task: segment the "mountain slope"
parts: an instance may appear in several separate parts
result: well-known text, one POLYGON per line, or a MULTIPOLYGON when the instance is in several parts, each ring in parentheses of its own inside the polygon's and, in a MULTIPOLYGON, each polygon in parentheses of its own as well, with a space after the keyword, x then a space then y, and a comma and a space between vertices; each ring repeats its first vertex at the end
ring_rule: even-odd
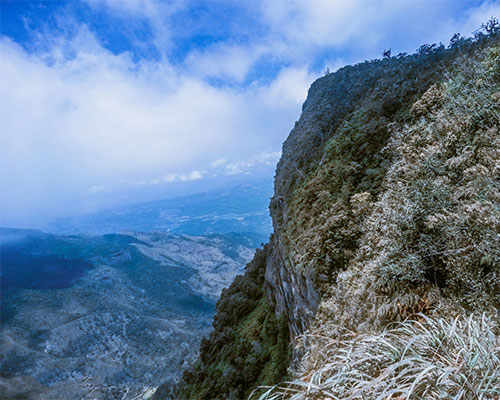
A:
MULTIPOLYGON (((275 192, 270 205, 274 231, 269 244, 256 262, 261 266, 260 277, 252 278, 255 268, 250 265, 241 280, 264 282, 264 291, 249 292, 234 283, 232 292, 222 293, 211 339, 201 348, 200 359, 192 371, 185 374, 181 398, 218 399, 245 399, 259 385, 273 379, 277 383, 275 371, 280 371, 285 379, 289 358, 281 357, 282 366, 267 376, 261 374, 248 377, 245 387, 233 385, 231 369, 242 359, 255 360, 258 346, 244 348, 245 334, 240 327, 251 323, 257 331, 262 324, 250 317, 265 298, 266 310, 287 321, 291 340, 310 329, 304 347, 295 348, 292 359, 294 368, 302 368, 303 378, 294 389, 299 398, 324 398, 326 392, 305 393, 310 377, 329 360, 323 339, 329 347, 347 331, 357 334, 377 335, 390 323, 425 313, 431 318, 453 315, 458 317, 480 310, 493 314, 498 323, 500 260, 500 210, 499 153, 500 65, 499 34, 454 41, 451 47, 423 45, 416 54, 363 63, 320 78, 311 86, 301 117, 285 142, 275 178, 275 192), (219 316, 224 315, 224 304, 239 294, 247 311, 239 318, 220 323, 219 316)), ((257 345, 282 338, 280 332, 269 332, 257 340, 257 345)), ((348 387, 340 385, 332 397, 349 395, 348 387)), ((260 364, 261 371, 266 371, 272 360, 260 364)), ((270 398, 283 395, 275 392, 270 398)))
POLYGON ((76 234, 80 233, 95 234, 115 233, 123 230, 150 231, 165 231, 176 234, 199 235, 222 234, 234 232, 255 234, 262 241, 266 241, 271 233, 272 227, 268 209, 268 203, 272 193, 272 184, 264 180, 251 183, 242 184, 207 192, 161 200, 139 203, 98 212, 93 214, 56 220, 46 229, 59 234, 76 234))

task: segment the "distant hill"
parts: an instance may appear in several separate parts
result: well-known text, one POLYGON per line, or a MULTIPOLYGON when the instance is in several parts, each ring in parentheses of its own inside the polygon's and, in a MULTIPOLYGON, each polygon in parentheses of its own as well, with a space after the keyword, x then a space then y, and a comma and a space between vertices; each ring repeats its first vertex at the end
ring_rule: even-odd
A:
POLYGON ((93 214, 76 217, 60 219, 51 223, 45 230, 60 234, 75 234, 79 233, 98 234, 114 233, 126 230, 131 230, 147 232, 154 231, 165 231, 177 234, 200 235, 221 234, 232 232, 257 234, 260 241, 266 241, 272 231, 272 225, 268 209, 269 201, 273 191, 272 183, 267 181, 260 181, 197 194, 134 204, 101 211, 93 214))
POLYGON ((222 289, 230 283, 252 257, 257 245, 253 239, 241 234, 212 235, 194 237, 157 232, 147 233, 131 232, 98 236, 75 235, 67 236, 47 234, 40 231, 0 228, 1 276, 0 398, 67 399, 97 398, 101 399, 130 398, 163 379, 173 382, 179 379, 183 369, 193 361, 202 337, 209 333, 216 300, 222 289))

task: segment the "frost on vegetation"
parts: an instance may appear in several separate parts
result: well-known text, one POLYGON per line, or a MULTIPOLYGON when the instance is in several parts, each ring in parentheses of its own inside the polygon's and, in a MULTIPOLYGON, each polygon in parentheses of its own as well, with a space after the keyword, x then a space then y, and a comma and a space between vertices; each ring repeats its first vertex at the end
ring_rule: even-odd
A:
POLYGON ((444 84, 441 107, 420 117, 412 124, 393 137, 391 144, 396 160, 389 170, 384 185, 386 189, 376 205, 371 225, 365 239, 369 241, 378 256, 376 269, 377 287, 388 293, 402 286, 413 288, 418 285, 431 283, 449 297, 455 297, 465 306, 472 309, 489 305, 500 306, 500 181, 500 107, 495 95, 500 89, 500 84, 496 70, 500 70, 498 47, 489 48, 483 63, 464 61, 460 72, 444 84))
MULTIPOLYGON (((342 251, 337 258, 339 265, 326 290, 314 323, 303 341, 308 351, 302 361, 302 375, 295 381, 268 389, 259 399, 498 399, 500 395, 499 331, 500 281, 500 46, 494 45, 473 56, 459 57, 443 82, 431 86, 411 108, 410 117, 405 123, 394 123, 389 126, 390 137, 381 154, 390 154, 391 161, 376 197, 371 190, 335 196, 319 193, 309 213, 316 213, 314 226, 305 224, 306 232, 294 236, 293 226, 287 233, 300 244, 301 253, 292 253, 298 265, 305 260, 319 272, 328 267, 329 259, 319 256, 342 251), (485 311, 490 317, 463 317, 469 312, 485 311)), ((314 178, 304 185, 315 185, 314 178)))
POLYGON ((320 308, 319 319, 323 309, 326 320, 337 319, 338 325, 354 329, 368 325, 375 329, 380 329, 398 316, 405 318, 413 313, 444 308, 443 312, 462 307, 472 310, 500 307, 500 180, 500 107, 495 94, 500 91, 500 82, 496 73, 500 68, 498 47, 488 48, 483 61, 460 61, 462 67, 438 90, 434 86, 422 97, 427 104, 438 104, 431 97, 438 97, 441 105, 424 115, 420 115, 405 127, 394 126, 386 151, 393 153, 393 162, 382 185, 381 194, 376 202, 370 203, 365 193, 351 196, 350 204, 357 204, 362 198, 361 218, 351 219, 362 232, 354 256, 327 291, 331 306, 320 308), (444 305, 451 298, 454 306, 444 305), (426 307, 418 306, 425 301, 426 307), (469 112, 472 103, 474 112, 469 112))
POLYGON ((485 314, 451 319, 432 318, 420 313, 416 319, 398 323, 376 335, 348 333, 339 338, 321 337, 321 351, 316 351, 308 366, 297 379, 272 387, 262 387, 255 391, 251 399, 265 400, 278 399, 300 400, 305 399, 358 399, 369 400, 382 399, 386 400, 435 399, 498 399, 500 392, 500 340, 498 334, 498 318, 489 317, 485 314))

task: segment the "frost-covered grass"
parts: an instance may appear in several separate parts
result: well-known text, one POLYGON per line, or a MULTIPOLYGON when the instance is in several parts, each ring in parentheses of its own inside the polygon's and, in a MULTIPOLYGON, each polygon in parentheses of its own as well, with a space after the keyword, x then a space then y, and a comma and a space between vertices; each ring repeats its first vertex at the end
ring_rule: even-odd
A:
POLYGON ((500 399, 500 339, 498 335, 498 319, 484 315, 480 316, 458 317, 454 319, 433 318, 420 314, 417 319, 399 323, 377 335, 361 335, 349 334, 340 339, 325 339, 322 351, 317 353, 317 369, 306 371, 296 380, 268 388, 259 388, 250 399, 262 400, 289 399, 365 399, 395 400, 426 399, 500 399))

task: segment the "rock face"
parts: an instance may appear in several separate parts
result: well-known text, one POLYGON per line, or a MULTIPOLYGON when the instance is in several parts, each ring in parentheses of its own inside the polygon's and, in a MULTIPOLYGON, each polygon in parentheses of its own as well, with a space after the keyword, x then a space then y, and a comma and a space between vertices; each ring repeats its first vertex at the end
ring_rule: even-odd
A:
POLYGON ((265 276, 268 299, 275 308, 276 315, 286 314, 289 321, 290 336, 294 337, 304 332, 314 317, 320 298, 319 292, 316 286, 316 277, 314 272, 310 271, 306 273, 298 273, 291 267, 286 265, 283 254, 286 254, 281 243, 278 235, 274 235, 271 241, 271 250, 266 261, 266 269, 265 276))

